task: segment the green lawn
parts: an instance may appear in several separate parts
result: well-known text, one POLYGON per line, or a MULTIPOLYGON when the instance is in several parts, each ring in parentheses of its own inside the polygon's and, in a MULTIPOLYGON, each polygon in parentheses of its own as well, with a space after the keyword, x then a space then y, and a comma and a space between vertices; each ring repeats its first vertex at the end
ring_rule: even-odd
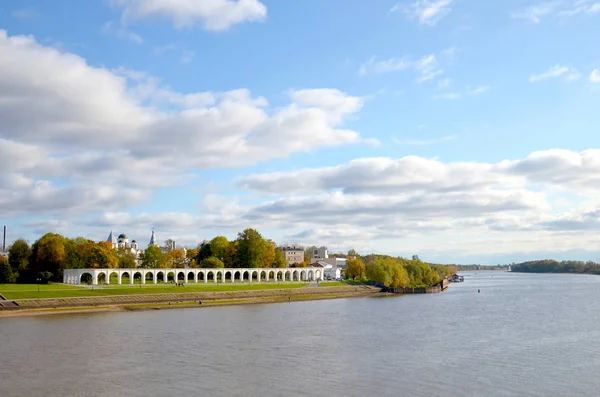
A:
POLYGON ((306 283, 279 282, 259 283, 239 283, 232 283, 219 284, 211 283, 189 283, 182 287, 167 284, 125 285, 116 285, 94 286, 93 289, 88 286, 76 286, 61 284, 57 284, 39 285, 39 293, 37 284, 0 284, 0 293, 7 299, 65 298, 66 297, 99 296, 141 294, 178 293, 187 292, 203 292, 226 291, 258 290, 292 288, 298 288, 306 286, 306 283))
POLYGON ((319 283, 322 287, 344 286, 346 286, 350 285, 346 282, 342 281, 324 281, 319 283))

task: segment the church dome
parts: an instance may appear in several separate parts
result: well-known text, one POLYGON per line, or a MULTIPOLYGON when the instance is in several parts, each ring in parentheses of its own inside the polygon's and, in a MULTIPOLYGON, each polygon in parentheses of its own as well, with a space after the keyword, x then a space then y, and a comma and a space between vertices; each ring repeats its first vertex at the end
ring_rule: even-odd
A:
POLYGON ((126 234, 121 234, 117 237, 120 239, 126 239, 128 238, 126 234))

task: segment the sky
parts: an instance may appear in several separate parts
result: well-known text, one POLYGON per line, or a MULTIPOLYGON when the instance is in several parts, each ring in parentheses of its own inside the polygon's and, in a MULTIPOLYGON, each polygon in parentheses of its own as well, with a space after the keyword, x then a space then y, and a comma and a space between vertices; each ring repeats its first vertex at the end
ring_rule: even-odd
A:
POLYGON ((280 244, 324 245, 334 252, 356 249, 361 255, 373 252, 410 257, 415 254, 430 262, 495 264, 547 258, 600 261, 600 46, 600 0, 405 0, 53 0, 0 0, 0 223, 8 225, 8 243, 22 237, 32 242, 47 232, 104 241, 112 229, 146 245, 154 228, 160 241, 169 238, 189 247, 220 234, 231 239, 250 226, 280 244))

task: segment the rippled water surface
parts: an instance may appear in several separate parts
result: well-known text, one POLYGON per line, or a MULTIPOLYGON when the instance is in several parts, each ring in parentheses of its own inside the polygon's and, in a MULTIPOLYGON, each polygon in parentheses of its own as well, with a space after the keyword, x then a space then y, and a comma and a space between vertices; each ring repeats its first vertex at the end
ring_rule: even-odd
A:
POLYGON ((474 272, 466 274, 464 284, 454 284, 444 294, 385 298, 364 298, 194 309, 13 318, 0 318, 0 396, 397 396, 599 396, 600 390, 600 277, 581 275, 533 275, 497 272, 474 272))

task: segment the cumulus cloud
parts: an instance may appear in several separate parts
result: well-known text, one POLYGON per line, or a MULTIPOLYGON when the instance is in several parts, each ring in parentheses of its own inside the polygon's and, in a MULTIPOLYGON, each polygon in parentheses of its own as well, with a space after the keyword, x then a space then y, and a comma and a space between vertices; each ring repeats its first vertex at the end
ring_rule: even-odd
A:
MULTIPOLYGON (((22 193, 35 188, 39 197, 46 195, 49 205, 62 197, 56 194, 75 189, 69 196, 78 200, 64 200, 64 207, 84 208, 87 201, 93 209, 103 202, 87 192, 94 187, 90 178, 113 187, 110 198, 117 199, 123 193, 123 202, 147 198, 146 190, 185 182, 188 170, 247 165, 300 152, 307 152, 323 147, 365 142, 357 132, 342 128, 344 121, 361 109, 364 100, 334 89, 309 89, 288 91, 289 103, 278 107, 270 107, 266 98, 253 96, 246 88, 224 92, 177 92, 146 73, 122 68, 110 69, 92 66, 79 56, 41 45, 31 36, 8 36, 5 31, 0 31, 0 91, 4 94, 0 106, 0 153, 0 162, 12 172, 34 181, 22 193), (61 184, 52 183, 55 178, 61 178, 61 184), (132 195, 126 189, 140 189, 132 195)), ((16 207, 24 196, 12 194, 12 202, 16 207)), ((35 206, 22 205, 34 213, 35 206)), ((8 209, 9 203, 3 202, 3 207, 8 209)))
MULTIPOLYGON (((307 230, 316 230, 333 225, 356 228, 377 239, 386 239, 435 236, 439 239, 458 230, 472 238, 481 233, 508 233, 530 232, 569 233, 575 230, 600 230, 598 219, 600 203, 594 201, 588 206, 562 214, 549 197, 575 196, 594 199, 600 191, 600 149, 591 149, 581 152, 554 150, 535 152, 523 159, 488 163, 467 162, 449 163, 413 156, 398 159, 380 158, 359 159, 340 166, 253 175, 239 180, 239 187, 275 196, 273 200, 246 208, 244 218, 266 224, 281 225, 292 224, 307 230)), ((451 249, 451 245, 445 245, 443 249, 451 249)))
POLYGON ((398 3, 390 9, 390 12, 403 11, 409 18, 418 20, 421 25, 433 26, 450 13, 455 2, 455 0, 416 0, 409 4, 404 4, 398 3))
POLYGON ((247 21, 263 21, 267 15, 267 8, 260 0, 180 0, 176 1, 164 0, 112 0, 113 4, 123 10, 122 17, 124 21, 161 17, 170 19, 176 28, 189 28, 201 22, 205 29, 217 31, 226 30, 237 24, 247 21))

